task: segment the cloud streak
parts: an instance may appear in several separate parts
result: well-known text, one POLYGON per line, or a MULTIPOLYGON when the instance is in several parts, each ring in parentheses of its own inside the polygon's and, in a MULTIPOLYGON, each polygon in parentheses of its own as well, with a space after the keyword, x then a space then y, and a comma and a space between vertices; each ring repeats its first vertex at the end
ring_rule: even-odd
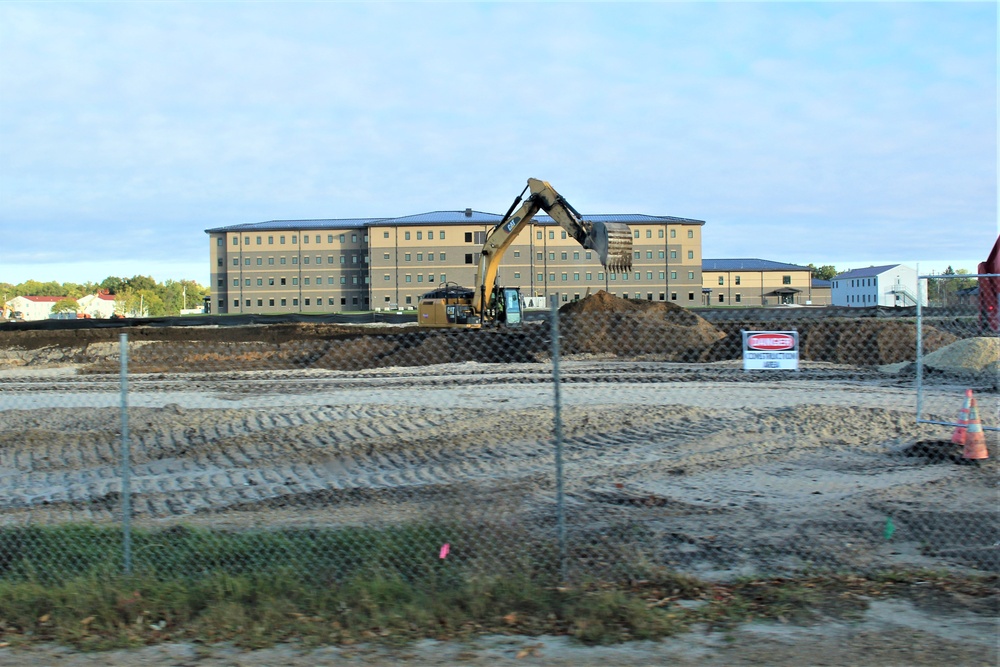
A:
POLYGON ((9 265, 43 261, 54 270, 92 251, 110 259, 207 264, 208 227, 273 219, 390 216, 468 207, 502 213, 528 176, 549 179, 584 213, 634 212, 705 219, 705 256, 757 256, 778 261, 833 263, 840 257, 964 258, 985 255, 996 235, 996 6, 988 3, 815 3, 465 4, 235 3, 8 5, 0 6, 0 134, 7 153, 0 165, 0 223, 6 231, 5 253, 9 265))

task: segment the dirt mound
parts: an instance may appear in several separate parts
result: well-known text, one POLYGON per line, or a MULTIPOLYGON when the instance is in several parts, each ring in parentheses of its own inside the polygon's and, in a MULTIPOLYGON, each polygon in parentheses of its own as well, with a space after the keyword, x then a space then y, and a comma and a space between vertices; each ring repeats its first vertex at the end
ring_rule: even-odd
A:
POLYGON ((569 303, 560 309, 563 353, 570 354, 660 355, 670 361, 700 361, 715 342, 723 338, 725 334, 696 314, 672 303, 621 299, 613 296, 602 290, 581 300, 569 303))
POLYGON ((926 366, 937 370, 980 373, 995 373, 1000 372, 1000 338, 977 337, 968 339, 958 340, 927 355, 923 361, 926 366))

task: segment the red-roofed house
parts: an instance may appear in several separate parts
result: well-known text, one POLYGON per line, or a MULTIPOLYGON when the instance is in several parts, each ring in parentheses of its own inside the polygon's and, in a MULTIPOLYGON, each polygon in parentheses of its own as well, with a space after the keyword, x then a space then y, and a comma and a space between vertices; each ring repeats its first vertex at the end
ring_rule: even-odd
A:
POLYGON ((43 320, 49 318, 53 307, 57 302, 66 298, 65 296, 19 296, 10 300, 5 303, 5 309, 17 317, 25 321, 43 320))
POLYGON ((96 294, 87 295, 78 299, 79 309, 79 313, 92 318, 101 319, 108 319, 115 313, 115 295, 111 294, 103 290, 96 294))

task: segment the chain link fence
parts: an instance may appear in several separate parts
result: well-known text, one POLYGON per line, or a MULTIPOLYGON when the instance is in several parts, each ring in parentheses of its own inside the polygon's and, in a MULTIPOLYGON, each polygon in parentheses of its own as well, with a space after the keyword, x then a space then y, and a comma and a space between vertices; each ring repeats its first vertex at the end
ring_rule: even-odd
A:
POLYGON ((896 567, 996 572, 1000 567, 1000 523, 996 512, 997 332, 979 327, 975 305, 952 303, 915 310, 804 308, 685 310, 666 303, 618 299, 601 292, 555 310, 533 311, 519 328, 472 330, 422 329, 411 324, 368 326, 320 323, 108 329, 0 331, 0 578, 52 580, 130 572, 165 578, 291 572, 325 581, 387 575, 429 585, 455 578, 526 577, 549 582, 628 582, 674 572, 717 580, 822 571, 862 573, 896 567), (746 370, 744 332, 795 332, 797 344, 783 367, 746 370), (969 388, 976 399, 990 458, 970 460, 952 439, 969 388))

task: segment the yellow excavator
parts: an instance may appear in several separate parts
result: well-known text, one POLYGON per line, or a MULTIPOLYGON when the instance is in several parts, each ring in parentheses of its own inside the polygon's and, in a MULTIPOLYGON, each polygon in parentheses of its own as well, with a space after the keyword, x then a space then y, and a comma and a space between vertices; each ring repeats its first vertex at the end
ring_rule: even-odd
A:
POLYGON ((499 222, 486 236, 476 273, 475 287, 471 289, 451 284, 443 285, 421 297, 418 306, 418 325, 425 327, 474 329, 493 324, 518 325, 521 320, 521 299, 518 287, 501 287, 496 285, 496 276, 502 256, 518 235, 540 210, 544 211, 583 247, 595 251, 602 265, 609 272, 629 271, 632 266, 632 232, 625 223, 588 222, 547 182, 529 177, 526 186, 499 222))

